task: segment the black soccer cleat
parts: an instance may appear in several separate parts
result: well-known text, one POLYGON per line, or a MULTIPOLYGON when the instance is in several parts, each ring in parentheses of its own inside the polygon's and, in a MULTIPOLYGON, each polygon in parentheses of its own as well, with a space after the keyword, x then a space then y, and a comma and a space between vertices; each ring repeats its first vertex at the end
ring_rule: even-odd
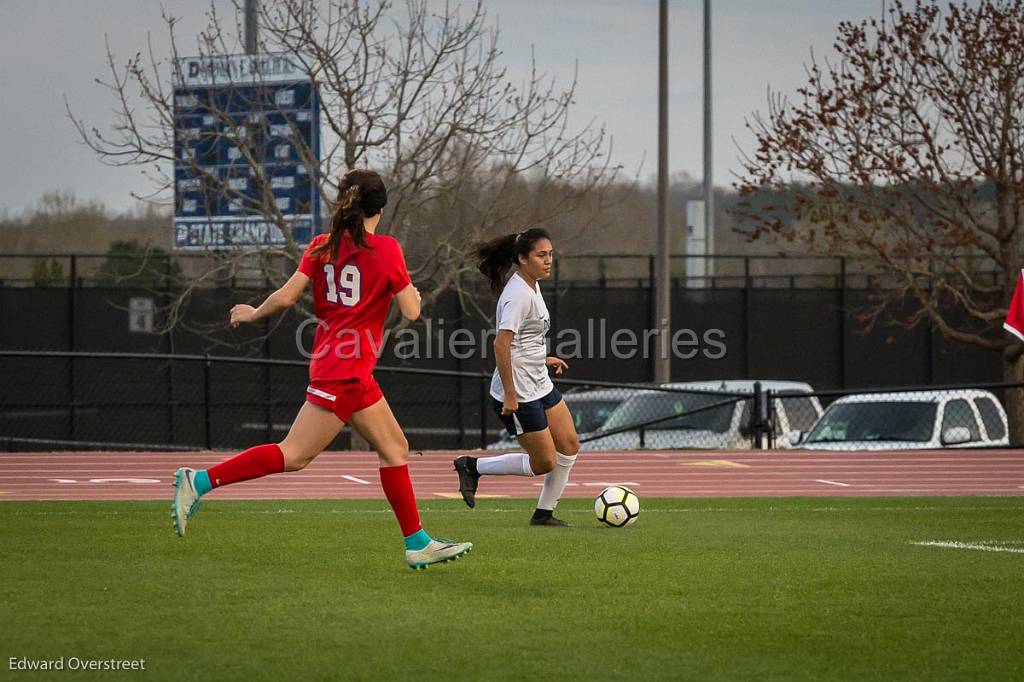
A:
POLYGON ((454 460, 454 468, 459 477, 459 490, 467 506, 471 508, 475 508, 475 496, 477 489, 480 475, 477 471, 475 458, 468 456, 460 456, 454 460))
POLYGON ((570 523, 564 520, 554 517, 550 511, 546 514, 539 514, 535 512, 529 522, 531 526, 571 527, 570 523))

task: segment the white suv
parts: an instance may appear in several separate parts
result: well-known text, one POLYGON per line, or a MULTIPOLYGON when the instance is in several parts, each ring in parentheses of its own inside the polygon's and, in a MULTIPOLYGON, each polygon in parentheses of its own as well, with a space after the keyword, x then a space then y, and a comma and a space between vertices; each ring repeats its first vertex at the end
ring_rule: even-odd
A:
MULTIPOLYGON (((754 380, 729 380, 664 384, 665 388, 680 389, 672 391, 644 390, 627 399, 613 411, 599 431, 581 434, 582 450, 687 449, 751 449, 750 416, 754 380), (632 429, 591 440, 585 440, 601 433, 673 416, 678 417, 638 429, 632 429), (717 403, 726 403, 720 406, 689 414, 717 403)), ((809 383, 765 380, 760 382, 763 390, 771 390, 774 394, 774 430, 776 434, 808 430, 822 413, 822 408, 816 397, 808 395, 813 390, 809 383)), ((781 437, 775 445, 782 448, 793 447, 787 439, 781 437)))
POLYGON ((799 442, 800 449, 821 450, 887 450, 980 447, 1009 445, 1006 413, 993 393, 984 390, 959 389, 943 391, 895 392, 848 395, 833 402, 805 437, 791 433, 790 442, 799 442))

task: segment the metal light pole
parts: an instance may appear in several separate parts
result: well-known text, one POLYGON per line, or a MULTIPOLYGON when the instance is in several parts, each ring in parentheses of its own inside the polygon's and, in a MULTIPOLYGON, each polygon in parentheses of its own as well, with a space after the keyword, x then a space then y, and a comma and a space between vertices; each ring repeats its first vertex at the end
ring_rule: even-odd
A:
POLYGON ((669 352, 670 340, 670 255, 671 243, 669 227, 668 196, 668 17, 667 0, 659 0, 659 70, 658 93, 658 159, 657 206, 656 282, 653 326, 658 331, 653 366, 653 381, 659 383, 669 382, 671 365, 669 352))
POLYGON ((258 0, 245 0, 244 5, 244 40, 245 52, 248 54, 255 54, 257 50, 257 4, 258 0))
POLYGON ((711 40, 711 0, 704 0, 703 7, 703 157, 703 185, 705 220, 705 266, 704 270, 709 286, 713 286, 714 268, 713 260, 714 248, 714 208, 712 117, 712 63, 711 40))

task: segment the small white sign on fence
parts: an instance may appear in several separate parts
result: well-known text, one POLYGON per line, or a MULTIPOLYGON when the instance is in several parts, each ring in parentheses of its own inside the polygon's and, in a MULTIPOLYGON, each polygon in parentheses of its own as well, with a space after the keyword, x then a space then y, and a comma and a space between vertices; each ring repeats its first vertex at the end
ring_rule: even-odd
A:
POLYGON ((134 297, 129 300, 129 331, 135 333, 152 333, 154 328, 155 307, 153 299, 148 297, 134 297))

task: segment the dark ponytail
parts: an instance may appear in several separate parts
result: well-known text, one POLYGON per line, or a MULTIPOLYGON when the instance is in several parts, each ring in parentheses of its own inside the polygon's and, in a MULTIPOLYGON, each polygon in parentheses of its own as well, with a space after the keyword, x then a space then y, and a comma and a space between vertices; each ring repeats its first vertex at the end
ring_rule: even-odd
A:
POLYGON ((367 247, 363 219, 376 216, 387 203, 387 191, 381 178, 377 173, 369 170, 353 169, 344 175, 338 185, 338 194, 332 219, 330 236, 326 241, 314 250, 313 254, 319 256, 328 253, 331 261, 336 260, 345 231, 356 245, 363 248, 367 247))
POLYGON ((533 228, 526 231, 496 238, 489 241, 476 244, 471 253, 477 264, 478 270, 488 279, 493 293, 500 294, 512 268, 517 265, 519 256, 526 256, 531 252, 535 243, 542 239, 550 239, 548 232, 541 228, 533 228))

